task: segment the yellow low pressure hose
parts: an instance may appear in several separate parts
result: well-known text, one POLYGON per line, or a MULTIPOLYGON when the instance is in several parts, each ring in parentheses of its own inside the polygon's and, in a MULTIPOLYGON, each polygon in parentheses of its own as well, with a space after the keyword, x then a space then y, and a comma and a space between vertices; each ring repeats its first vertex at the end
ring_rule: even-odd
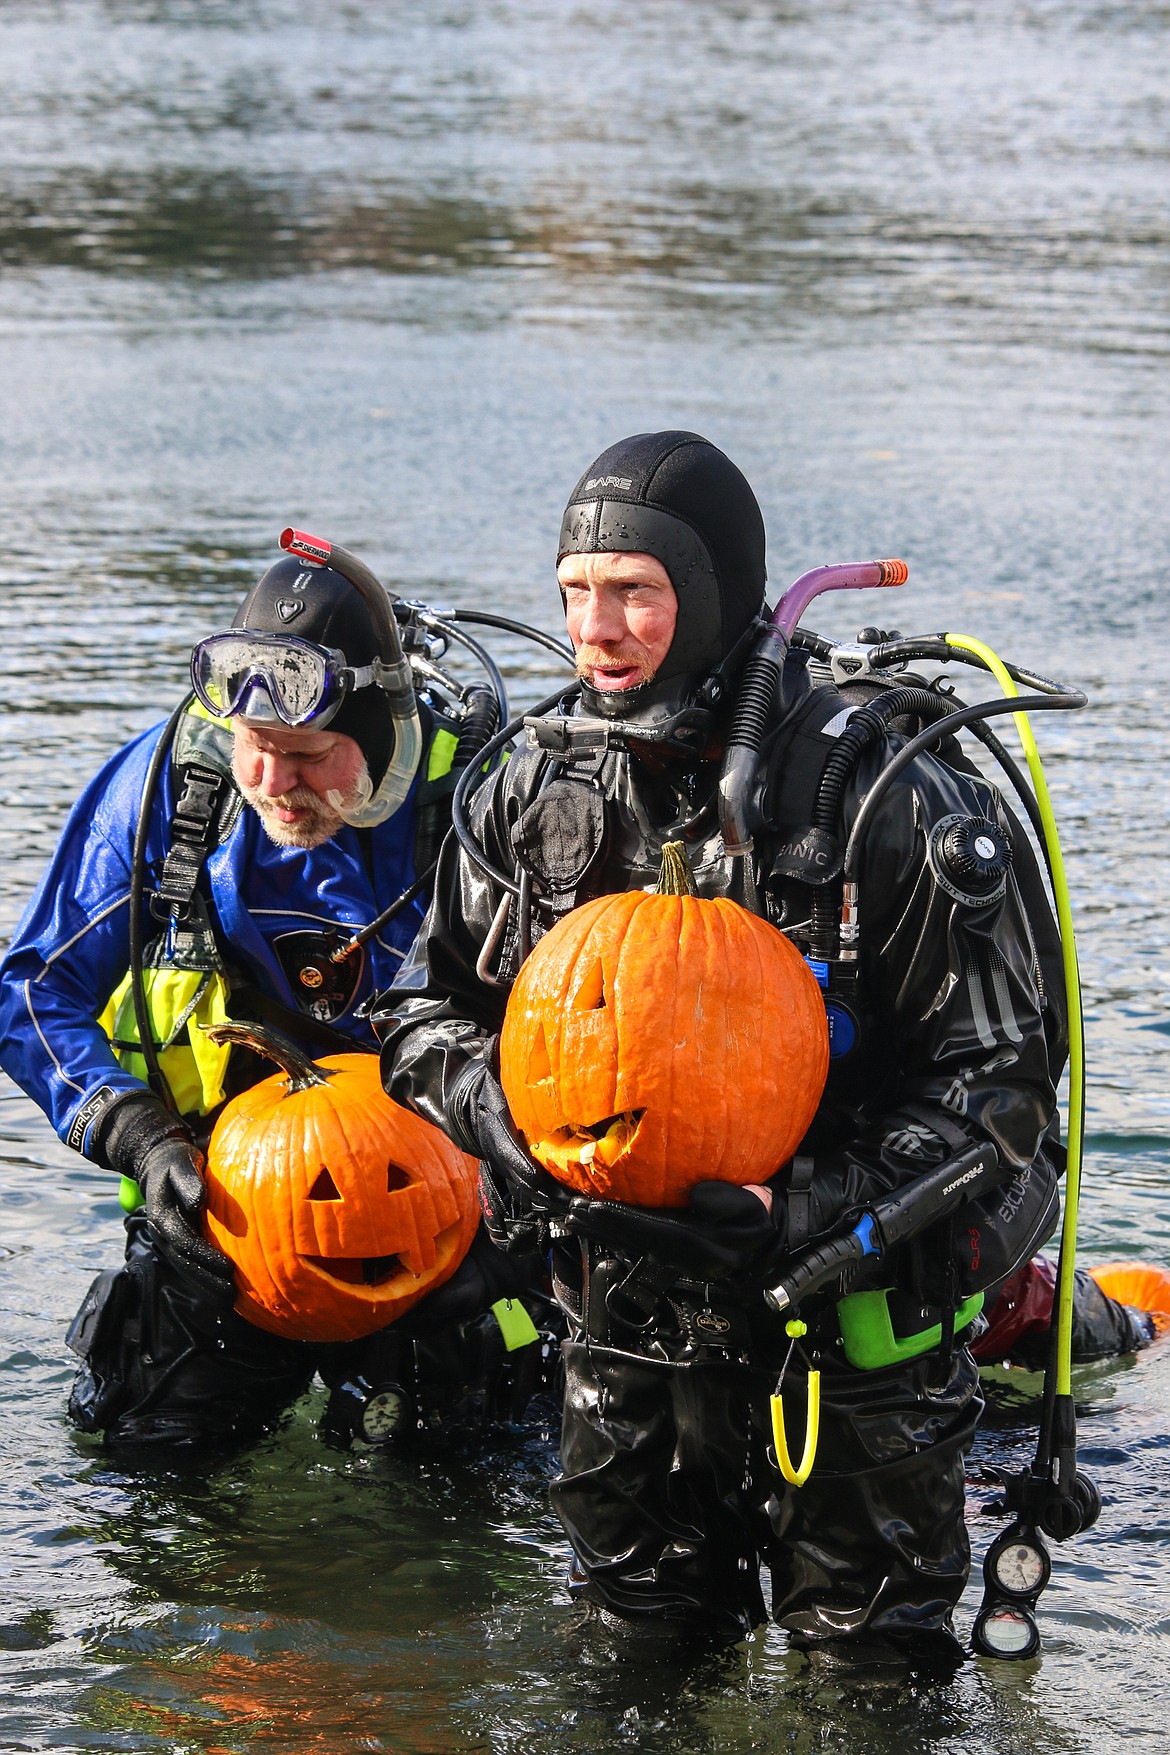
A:
MULTIPOLYGON (((1071 1395, 1071 1349, 1077 1221, 1081 1180, 1085 1081, 1083 1017, 1079 973, 1069 894, 1057 827, 1039 753, 1026 712, 1022 710, 1013 715, 1027 763, 1043 829, 1060 932, 1066 991, 1069 1035, 1069 1111, 1068 1115, 1066 1189, 1062 1235, 1062 1268, 1057 1319, 1057 1395, 1071 1395)), ((946 643, 979 659, 997 680, 1006 697, 1020 693, 1002 660, 984 643, 972 637, 947 632, 946 643)))

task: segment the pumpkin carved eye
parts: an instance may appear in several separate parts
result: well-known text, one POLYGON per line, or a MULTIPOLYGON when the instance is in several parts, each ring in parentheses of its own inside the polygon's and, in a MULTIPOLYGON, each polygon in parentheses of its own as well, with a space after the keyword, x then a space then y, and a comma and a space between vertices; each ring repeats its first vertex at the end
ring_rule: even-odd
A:
POLYGON ((342 1197, 327 1168, 323 1167, 312 1184, 307 1198, 311 1201, 340 1201, 342 1197))
POLYGON ((603 967, 599 958, 586 976, 572 1002, 573 1010, 601 1010, 607 1007, 603 967))
POLYGON ((536 1083, 544 1083, 551 1079, 552 1074, 546 1034, 543 1024, 538 1024, 534 1038, 529 1063, 529 1079, 536 1083))

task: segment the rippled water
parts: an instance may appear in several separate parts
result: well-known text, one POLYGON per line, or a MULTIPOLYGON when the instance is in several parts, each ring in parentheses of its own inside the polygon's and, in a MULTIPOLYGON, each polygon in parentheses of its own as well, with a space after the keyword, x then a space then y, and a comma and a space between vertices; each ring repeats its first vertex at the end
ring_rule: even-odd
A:
MULTIPOLYGON (((564 494, 594 452, 622 433, 670 423, 698 428, 729 448, 761 493, 775 584, 822 560, 903 553, 912 581, 897 599, 829 600, 816 625, 847 635, 867 620, 968 632, 1090 690, 1091 709, 1037 725, 1065 837, 1084 967, 1092 1065, 1084 1254, 1170 1261, 1164 636, 1170 526, 1169 8, 1150 3, 686 3, 311 4, 309 0, 10 0, 0 15, 0 493, 3 497, 0 932, 11 928, 84 775, 177 696, 191 639, 225 618, 289 520, 344 540, 410 596, 502 606, 555 626, 552 548, 564 494)), ((96 1750, 678 1750, 1057 1751, 1163 1749, 1170 1568, 1165 1496, 1170 1349, 1078 1374, 1084 1464, 1106 1493, 1101 1524, 1057 1555, 1038 1666, 971 1665, 946 1688, 801 1667, 772 1632, 719 1659, 675 1659, 584 1626, 563 1587, 565 1550, 544 1498, 554 1458, 538 1422, 483 1456, 339 1457, 317 1441, 312 1396, 269 1442, 208 1472, 126 1475, 67 1429, 65 1326, 91 1274, 119 1250, 109 1179, 64 1151, 26 1099, 0 1086, 0 1497, 5 1523, 0 1747, 96 1750)), ((976 1461, 1026 1459, 1034 1379, 1001 1386, 976 1461)), ((503 647, 518 696, 540 692, 544 660, 503 647)), ((975 1549, 994 1531, 972 1486, 975 1549)))

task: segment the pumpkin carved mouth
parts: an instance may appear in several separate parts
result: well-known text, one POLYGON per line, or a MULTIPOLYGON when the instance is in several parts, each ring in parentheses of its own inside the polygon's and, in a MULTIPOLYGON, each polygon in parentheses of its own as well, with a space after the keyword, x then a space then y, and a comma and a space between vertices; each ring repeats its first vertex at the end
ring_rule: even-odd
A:
POLYGON ((337 1258, 307 1255, 303 1257, 304 1262, 328 1279, 334 1280, 349 1286, 363 1286, 376 1287, 384 1284, 406 1268, 399 1255, 393 1255, 376 1258, 337 1258))
MULTIPOLYGON (((424 1267, 418 1274, 400 1254, 390 1254, 379 1257, 353 1257, 304 1254, 299 1260, 325 1279, 359 1292, 381 1288, 397 1277, 409 1282, 416 1282, 428 1276, 432 1270, 424 1267)), ((435 1238, 435 1264, 441 1266, 450 1256, 457 1244, 461 1226, 457 1224, 438 1233, 435 1238)))
POLYGON ((608 1170, 634 1146, 647 1110, 639 1108, 608 1116, 593 1123, 570 1125, 554 1130, 541 1144, 541 1150, 552 1154, 560 1161, 581 1165, 589 1175, 596 1170, 608 1170))

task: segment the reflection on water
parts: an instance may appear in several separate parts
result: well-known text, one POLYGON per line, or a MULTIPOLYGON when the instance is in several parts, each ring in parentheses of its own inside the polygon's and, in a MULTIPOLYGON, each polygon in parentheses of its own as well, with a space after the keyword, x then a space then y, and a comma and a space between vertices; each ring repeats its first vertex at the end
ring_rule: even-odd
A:
MULTIPOLYGON (((887 618, 908 629, 957 628, 1090 691, 1091 709, 1038 724, 1070 868, 1086 989, 1091 1075, 1084 1256, 1170 1258, 1164 626, 1170 529, 1167 8, 1077 0, 869 0, 660 0, 641 6, 411 0, 383 8, 324 0, 13 0, 0 14, 0 382, 5 541, 0 563, 0 933, 17 917, 83 778, 177 698, 191 642, 228 619, 289 521, 346 542, 405 594, 557 621, 551 554, 565 488, 617 434, 670 423, 705 430, 743 463, 765 506, 774 587, 821 560, 904 553, 912 579, 896 600, 834 601, 817 617, 834 634, 887 618)), ((1077 1374, 1084 1463, 1106 1496, 1101 1524, 1056 1555, 1039 1666, 970 1665, 948 1685, 803 1665, 773 1630, 731 1653, 681 1652, 589 1620, 567 1594, 564 1544, 546 1503, 553 1447, 535 1426, 481 1456, 336 1456, 316 1440, 314 1395, 272 1439, 239 1457, 135 1477, 67 1432, 65 1326, 91 1276, 119 1251, 118 1209, 107 1176, 65 1151, 21 1095, 0 1085, 0 1496, 7 1533, 0 1744, 92 1750, 891 1751, 1162 1750, 1170 1587, 1165 1490, 1170 1347, 1077 1374)), ((1029 1460, 1037 1380, 997 1380, 971 1475, 971 1527, 977 1556, 996 1527, 979 1469, 1029 1460)), ((497 649, 519 700, 552 687, 548 660, 504 639, 497 649)))

